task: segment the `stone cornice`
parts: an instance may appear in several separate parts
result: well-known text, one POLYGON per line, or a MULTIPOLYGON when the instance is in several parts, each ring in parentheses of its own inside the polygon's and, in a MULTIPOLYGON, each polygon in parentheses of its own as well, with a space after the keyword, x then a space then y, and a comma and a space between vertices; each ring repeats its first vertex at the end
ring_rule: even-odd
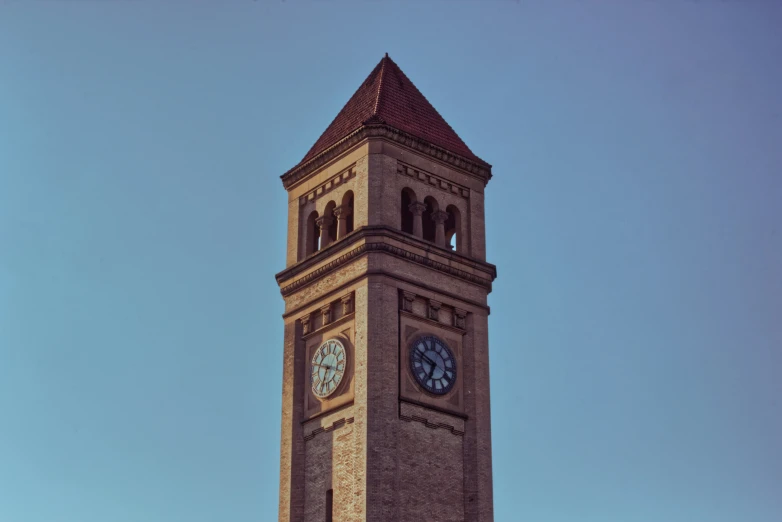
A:
POLYGON ((372 252, 389 254, 447 274, 491 291, 493 281, 496 277, 496 269, 494 265, 470 258, 439 247, 386 226, 365 226, 355 231, 344 239, 330 245, 325 249, 294 265, 285 269, 275 276, 281 287, 281 293, 285 297, 310 284, 357 258, 372 252), (418 248, 423 248, 440 256, 452 259, 469 267, 484 273, 486 277, 477 276, 469 272, 395 245, 380 241, 368 241, 354 245, 363 239, 378 239, 388 237, 418 248), (346 251, 336 258, 295 280, 298 274, 305 272, 311 267, 335 254, 341 250, 346 251), (287 284, 282 284, 292 279, 294 280, 287 284))
POLYGON ((401 161, 397 161, 397 173, 403 176, 411 177, 430 186, 433 186, 445 192, 456 194, 465 199, 469 199, 470 195, 470 189, 454 182, 404 163, 401 161))
MULTIPOLYGON (((430 293, 446 296, 455 302, 459 302, 470 306, 476 309, 484 310, 488 316, 491 312, 490 307, 484 303, 467 298, 463 295, 459 295, 445 291, 441 288, 436 288, 425 283, 420 280, 411 279, 394 272, 385 271, 381 269, 370 269, 351 278, 347 279, 333 290, 327 292, 320 296, 321 299, 333 298, 359 281, 368 277, 385 277, 410 286, 423 289, 430 293)), ((299 317, 310 306, 308 302, 289 309, 282 314, 283 319, 287 319, 294 316, 299 317)))
POLYGON ((483 181, 484 185, 492 178, 491 165, 481 160, 472 160, 456 154, 422 139, 404 132, 385 124, 363 125, 307 162, 301 163, 285 173, 281 177, 284 187, 288 189, 317 169, 323 166, 367 138, 385 138, 417 151, 421 152, 447 164, 457 168, 483 181))

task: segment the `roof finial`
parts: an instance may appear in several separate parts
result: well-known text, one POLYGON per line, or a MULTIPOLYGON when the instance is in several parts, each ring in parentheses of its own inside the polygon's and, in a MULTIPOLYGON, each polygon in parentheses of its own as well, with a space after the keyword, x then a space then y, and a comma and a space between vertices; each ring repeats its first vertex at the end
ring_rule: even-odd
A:
POLYGON ((386 51, 385 56, 385 58, 388 58, 388 54, 386 51))

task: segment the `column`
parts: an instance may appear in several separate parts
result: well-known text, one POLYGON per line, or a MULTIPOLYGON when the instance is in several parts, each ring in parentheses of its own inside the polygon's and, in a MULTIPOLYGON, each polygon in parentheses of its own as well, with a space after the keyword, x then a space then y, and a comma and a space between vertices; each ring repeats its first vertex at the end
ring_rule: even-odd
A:
POLYGON ((342 206, 335 208, 333 212, 338 221, 337 230, 337 236, 336 240, 342 239, 347 233, 347 218, 352 212, 351 208, 343 204, 342 206))
POLYGON ((413 233, 416 237, 423 238, 422 215, 426 209, 426 205, 421 202, 413 202, 407 208, 412 212, 413 216, 413 233))
POLYGON ((319 227, 320 231, 320 251, 326 247, 330 244, 331 240, 328 229, 333 222, 333 216, 325 215, 316 219, 315 224, 319 227))
POLYGON ((448 213, 444 211, 438 210, 432 213, 432 220, 436 223, 435 244, 440 247, 445 248, 445 234, 444 225, 448 217, 448 213))

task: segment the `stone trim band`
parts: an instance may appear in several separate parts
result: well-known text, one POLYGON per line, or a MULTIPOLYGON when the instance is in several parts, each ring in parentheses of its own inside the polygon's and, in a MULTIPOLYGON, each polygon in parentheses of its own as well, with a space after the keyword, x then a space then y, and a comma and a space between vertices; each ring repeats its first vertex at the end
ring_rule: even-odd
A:
POLYGON ((365 243, 322 266, 310 273, 288 285, 281 288, 281 294, 286 297, 302 287, 324 276, 328 273, 356 258, 368 252, 381 252, 390 254, 448 274, 485 288, 491 292, 491 281, 474 275, 445 264, 387 243, 373 242, 375 243, 365 243))
POLYGON ((399 419, 409 422, 418 422, 424 424, 427 428, 436 429, 445 429, 449 431, 453 434, 459 436, 464 436, 465 432, 457 429, 453 426, 443 423, 433 423, 429 422, 426 418, 415 415, 407 416, 401 413, 400 412, 399 419))
POLYGON ((354 421, 354 416, 349 418, 344 418, 336 421, 330 426, 320 427, 314 430, 309 434, 304 436, 304 440, 308 441, 314 438, 317 434, 333 431, 347 424, 352 424, 354 421))
POLYGON ((469 189, 446 179, 399 161, 397 163, 397 173, 403 176, 410 177, 429 185, 433 186, 445 192, 456 194, 465 199, 469 199, 470 193, 469 189))
POLYGON ((328 193, 333 189, 355 176, 355 163, 341 171, 305 194, 299 197, 300 206, 306 205, 308 202, 316 200, 328 193))

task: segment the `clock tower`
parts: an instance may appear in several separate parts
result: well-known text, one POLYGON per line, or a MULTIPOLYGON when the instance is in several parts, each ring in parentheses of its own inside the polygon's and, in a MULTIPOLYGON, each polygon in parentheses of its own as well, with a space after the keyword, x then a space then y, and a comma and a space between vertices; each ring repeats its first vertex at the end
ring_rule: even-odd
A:
POLYGON ((299 164, 281 176, 288 195, 288 234, 286 268, 275 276, 285 301, 279 521, 294 522, 412 521, 443 522, 493 520, 488 343, 488 297, 497 269, 485 261, 484 190, 491 176, 491 166, 473 153, 387 54, 377 65, 299 164))

